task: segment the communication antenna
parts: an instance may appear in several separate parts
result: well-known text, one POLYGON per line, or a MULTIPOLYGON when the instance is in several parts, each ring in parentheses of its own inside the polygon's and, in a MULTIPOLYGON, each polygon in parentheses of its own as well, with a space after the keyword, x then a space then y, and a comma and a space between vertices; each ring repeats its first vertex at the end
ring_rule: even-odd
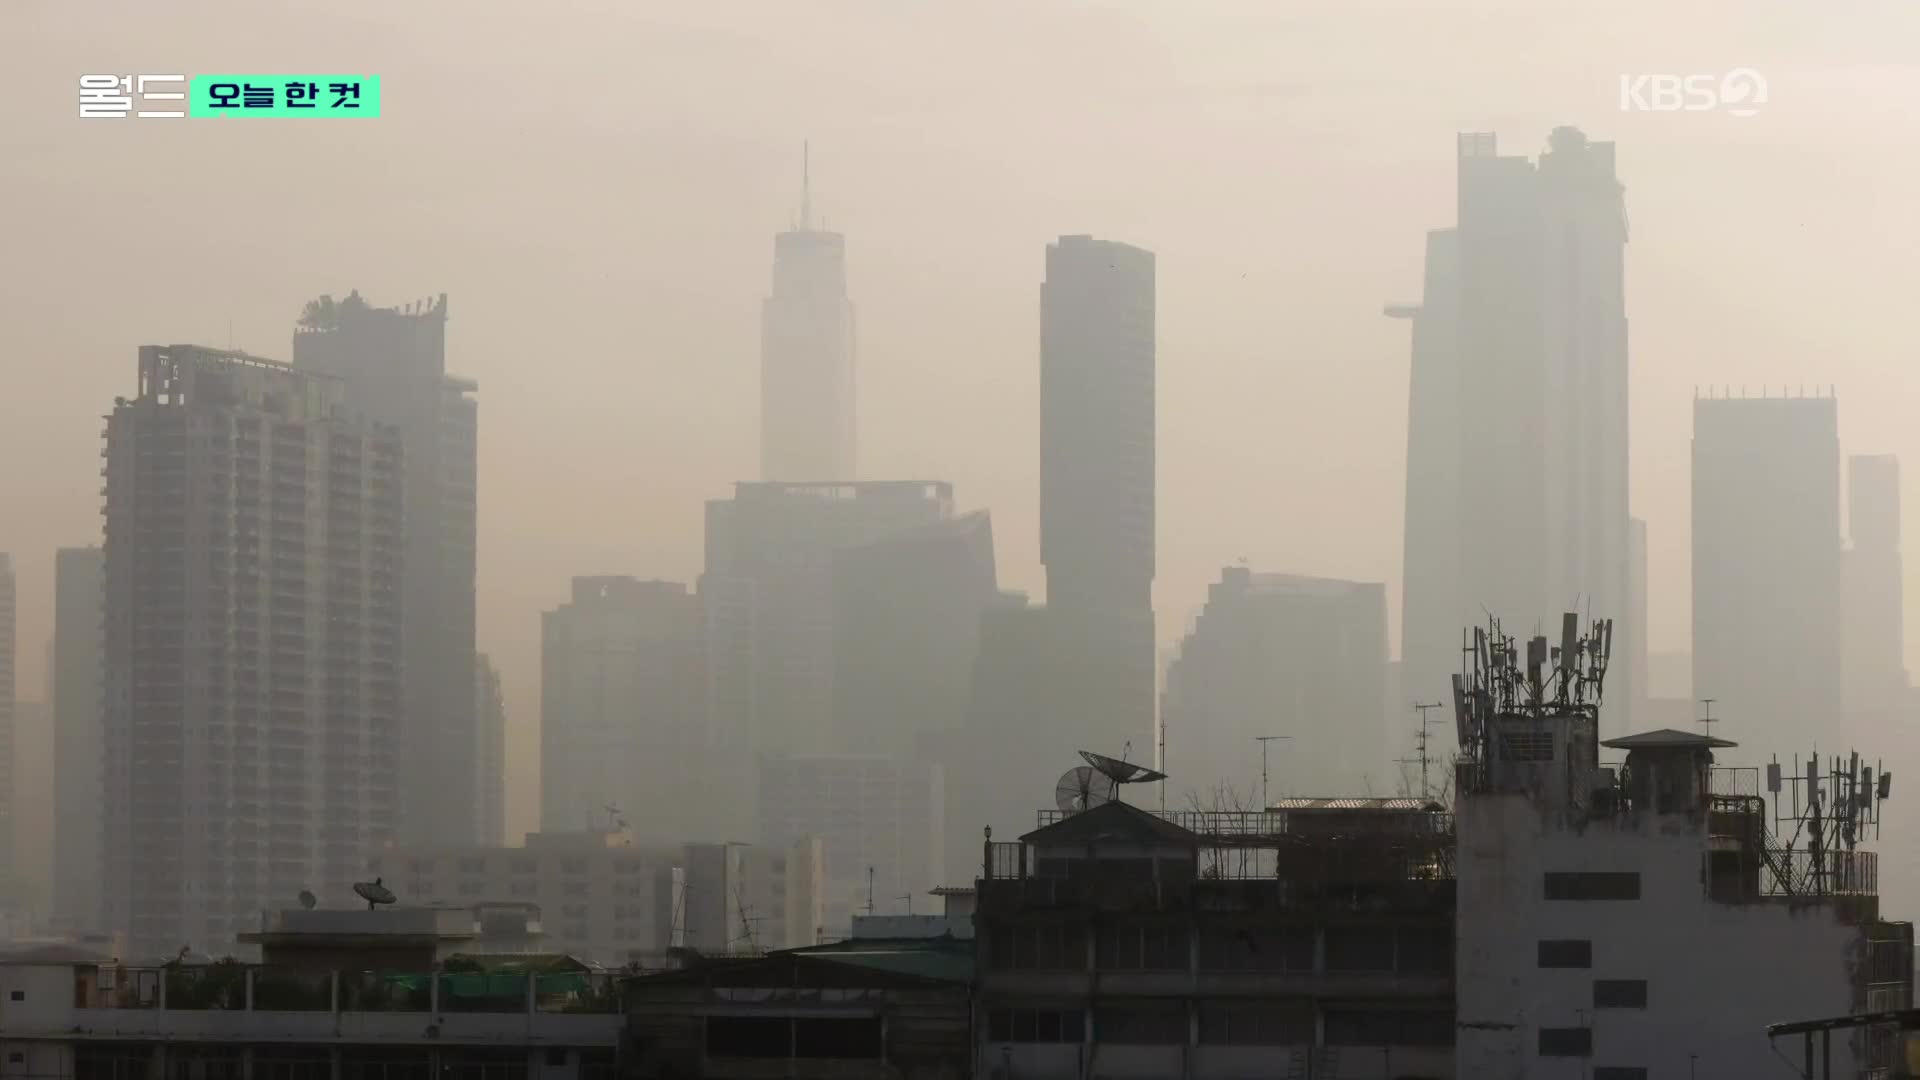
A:
POLYGON ((377 877, 371 882, 356 882, 351 886, 355 894, 368 903, 368 910, 374 910, 377 906, 395 904, 397 899, 394 893, 383 885, 383 878, 377 877))
POLYGON ((867 869, 869 881, 868 894, 866 909, 866 914, 871 917, 874 913, 874 867, 870 865, 867 869))
POLYGON ((1444 707, 1444 703, 1433 703, 1417 703, 1412 707, 1419 715, 1416 737, 1421 779, 1421 796, 1423 804, 1430 800, 1428 733, 1429 726, 1443 721, 1428 719, 1427 711, 1444 707))
POLYGON ((613 831, 623 831, 629 826, 617 806, 612 804, 608 804, 602 807, 608 816, 609 826, 613 831))
POLYGON ((1702 698, 1701 702, 1703 706, 1703 715, 1698 721, 1703 727, 1703 734, 1711 738, 1711 725, 1717 721, 1711 714, 1711 706, 1718 699, 1708 698, 1702 698))
POLYGON ((1098 771, 1090 764, 1067 769, 1057 781, 1055 795, 1056 805, 1063 814, 1076 814, 1114 799, 1117 791, 1117 786, 1110 777, 1098 771))
POLYGON ((317 905, 317 898, 310 890, 302 889, 298 895, 298 900, 304 910, 314 910, 317 905))
POLYGON ((1261 763, 1262 795, 1260 811, 1264 814, 1271 806, 1268 791, 1269 774, 1268 761, 1268 745, 1271 741, 1282 740, 1290 741, 1292 737, 1287 735, 1269 735, 1254 737, 1261 745, 1261 763))
POLYGON ((1083 750, 1078 753, 1095 770, 1111 780, 1114 786, 1112 801, 1120 801, 1119 784, 1150 782, 1166 778, 1165 773, 1144 766, 1088 751, 1083 750))
POLYGON ((745 903, 743 887, 736 885, 734 898, 741 929, 741 937, 736 941, 744 941, 749 952, 757 950, 756 932, 753 924, 765 917, 751 915, 751 906, 745 903))

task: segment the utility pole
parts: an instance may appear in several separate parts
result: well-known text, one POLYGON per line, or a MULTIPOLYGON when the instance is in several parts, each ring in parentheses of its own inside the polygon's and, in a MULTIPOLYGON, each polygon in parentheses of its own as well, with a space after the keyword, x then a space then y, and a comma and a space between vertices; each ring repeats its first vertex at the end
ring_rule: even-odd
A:
POLYGON ((866 907, 866 914, 870 916, 874 914, 874 876, 875 872, 874 867, 870 865, 868 869, 869 882, 868 895, 866 907))
POLYGON ((1269 774, 1268 761, 1268 745, 1271 741, 1280 740, 1291 740, 1292 736, 1280 735, 1268 735, 1254 737, 1261 744, 1262 762, 1262 802, 1260 811, 1264 814, 1271 806, 1268 791, 1269 774))
POLYGON ((1445 703, 1416 703, 1413 707, 1419 717, 1417 736, 1417 743, 1421 776, 1421 796, 1423 803, 1430 799, 1428 739, 1428 726, 1438 721, 1428 719, 1427 712, 1432 709, 1442 708, 1445 703))

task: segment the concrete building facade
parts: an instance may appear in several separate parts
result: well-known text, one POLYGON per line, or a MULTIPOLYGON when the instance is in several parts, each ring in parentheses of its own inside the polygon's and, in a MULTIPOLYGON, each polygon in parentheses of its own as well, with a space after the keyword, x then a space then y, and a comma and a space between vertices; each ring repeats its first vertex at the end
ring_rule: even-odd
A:
POLYGON ((696 813, 711 795, 696 790, 706 749, 701 723, 705 692, 703 623, 699 600, 680 583, 608 576, 574 578, 569 601, 542 616, 541 763, 543 829, 562 833, 605 823, 614 811, 633 824, 642 841, 663 843, 703 833, 696 813))
POLYGON ((98 547, 60 548, 55 557, 54 641, 52 650, 50 695, 54 716, 53 916, 62 929, 73 931, 98 929, 101 917, 103 727, 102 716, 104 585, 105 570, 102 550, 98 547))
POLYGON ((1891 455, 1854 455, 1847 459, 1847 508, 1849 544, 1843 558, 1843 589, 1842 666, 1843 696, 1851 727, 1860 735, 1876 723, 1903 720, 1912 714, 1911 692, 1904 654, 1904 585, 1900 533, 1900 472, 1898 459, 1891 455))
POLYGON ((1747 744, 1804 746, 1815 727, 1838 719, 1843 709, 1839 455, 1837 400, 1829 397, 1695 399, 1692 453, 1692 509, 1693 697, 1715 699, 1714 713, 1728 724, 1721 730, 1747 744))
POLYGON ((12 911, 19 903, 20 885, 14 826, 17 796, 15 761, 18 694, 16 677, 17 653, 17 583, 11 555, 0 551, 0 906, 12 911))
POLYGON ((477 440, 476 383, 447 373, 446 348, 447 296, 394 308, 373 308, 355 292, 338 303, 326 296, 307 305, 293 338, 293 362, 298 369, 343 379, 346 402, 374 421, 395 426, 405 447, 405 576, 400 585, 408 653, 405 681, 404 769, 409 779, 402 828, 416 843, 471 843, 479 826, 481 798, 477 789, 480 725, 474 702, 477 440))
POLYGON ((401 603, 403 455, 399 432, 353 413, 339 381, 247 355, 192 346, 142 346, 137 396, 118 400, 106 428, 104 708, 102 804, 105 811, 103 889, 108 927, 125 930, 135 955, 170 953, 186 944, 211 952, 230 945, 263 908, 308 888, 326 898, 345 898, 368 852, 390 838, 399 816, 403 649, 401 603))

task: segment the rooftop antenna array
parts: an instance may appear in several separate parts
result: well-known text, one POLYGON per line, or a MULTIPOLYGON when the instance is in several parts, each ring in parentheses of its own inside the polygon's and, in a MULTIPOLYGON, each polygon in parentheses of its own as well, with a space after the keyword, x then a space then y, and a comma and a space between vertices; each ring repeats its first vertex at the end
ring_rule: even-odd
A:
POLYGON ((1082 750, 1078 753, 1095 771, 1111 781, 1112 787, 1111 801, 1121 801, 1119 786, 1129 783, 1146 783, 1164 779, 1166 774, 1157 770, 1126 761, 1123 757, 1118 759, 1089 751, 1082 750))
POLYGON ((1551 647, 1543 634, 1526 641, 1524 666, 1518 640, 1506 634, 1495 617, 1463 638, 1463 671, 1452 678, 1457 737, 1463 755, 1474 760, 1489 761, 1486 744, 1491 732, 1490 720, 1496 715, 1557 716, 1584 714, 1597 719, 1613 638, 1612 619, 1593 620, 1586 635, 1580 634, 1578 615, 1570 612, 1563 615, 1559 645, 1551 647))
POLYGON ((1788 837, 1786 849, 1807 851, 1808 858, 1791 864, 1782 885, 1794 895, 1822 895, 1853 891, 1871 883, 1850 879, 1861 872, 1857 861, 1849 857, 1862 840, 1879 840, 1882 804, 1890 797, 1891 775, 1882 762, 1864 765, 1858 751, 1822 758, 1816 749, 1803 762, 1795 755, 1792 774, 1785 773, 1777 760, 1766 766, 1767 789, 1774 797, 1776 835, 1788 837))

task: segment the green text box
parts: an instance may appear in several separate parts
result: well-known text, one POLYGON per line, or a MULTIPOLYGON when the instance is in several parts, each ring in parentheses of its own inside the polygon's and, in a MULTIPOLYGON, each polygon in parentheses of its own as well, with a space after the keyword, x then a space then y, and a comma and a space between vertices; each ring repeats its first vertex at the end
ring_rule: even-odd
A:
POLYGON ((380 77, 376 75, 193 75, 190 84, 190 117, 293 117, 378 117, 381 105, 380 77))

